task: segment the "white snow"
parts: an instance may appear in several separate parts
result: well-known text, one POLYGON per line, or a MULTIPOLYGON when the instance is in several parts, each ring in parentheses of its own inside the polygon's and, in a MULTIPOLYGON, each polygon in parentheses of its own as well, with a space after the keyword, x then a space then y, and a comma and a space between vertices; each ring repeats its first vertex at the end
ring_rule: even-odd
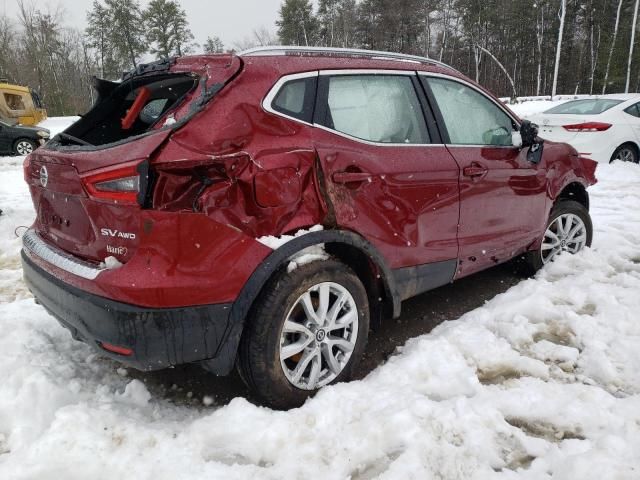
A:
POLYGON ((76 121, 80 119, 79 115, 72 117, 51 117, 45 120, 37 125, 50 130, 52 137, 63 131, 76 121))
POLYGON ((316 261, 329 259, 329 257, 324 248, 324 244, 319 244, 308 247, 295 254, 291 259, 287 267, 287 271, 290 273, 301 266, 316 261))
POLYGON ((114 270, 119 268, 123 266, 123 264, 116 258, 112 256, 108 256, 103 260, 105 261, 100 264, 100 268, 103 268, 109 270, 114 270))
POLYGON ((285 244, 299 237, 313 232, 322 231, 324 227, 321 225, 316 225, 306 229, 302 229, 298 231, 293 235, 283 235, 278 237, 272 236, 265 236, 257 238, 256 240, 266 246, 275 250, 285 244))
POLYGON ((626 164, 598 166, 599 183, 591 191, 595 232, 594 248, 575 256, 564 256, 533 278, 524 281, 478 308, 410 341, 397 353, 363 380, 326 388, 301 408, 282 413, 258 407, 239 397, 223 407, 207 396, 194 403, 176 405, 138 380, 129 378, 116 363, 99 358, 89 347, 76 341, 30 298, 21 280, 19 268, 19 242, 12 233, 18 225, 30 225, 34 214, 22 179, 21 159, 0 159, 0 244, 0 479, 14 480, 135 478, 161 480, 218 478, 231 479, 413 479, 638 479, 640 468, 640 208, 640 167, 626 164))

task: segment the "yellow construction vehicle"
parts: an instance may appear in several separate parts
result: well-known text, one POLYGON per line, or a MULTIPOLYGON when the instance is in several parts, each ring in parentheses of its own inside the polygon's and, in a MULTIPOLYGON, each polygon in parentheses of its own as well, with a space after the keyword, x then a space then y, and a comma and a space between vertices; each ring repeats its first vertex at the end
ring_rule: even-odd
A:
POLYGON ((20 124, 25 125, 35 125, 47 118, 47 112, 43 105, 39 96, 36 91, 28 87, 4 83, 0 79, 0 117, 10 121, 16 121, 20 124))

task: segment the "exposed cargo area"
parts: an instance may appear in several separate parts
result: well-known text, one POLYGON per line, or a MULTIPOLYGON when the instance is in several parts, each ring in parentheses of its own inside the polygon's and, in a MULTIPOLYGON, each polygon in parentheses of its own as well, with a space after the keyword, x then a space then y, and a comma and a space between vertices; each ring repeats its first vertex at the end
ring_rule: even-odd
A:
POLYGON ((196 74, 163 74, 146 77, 129 79, 121 84, 99 80, 96 81, 96 88, 100 95, 95 107, 56 139, 59 145, 74 145, 97 146, 114 143, 161 128, 172 123, 170 113, 184 103, 199 83, 196 74))

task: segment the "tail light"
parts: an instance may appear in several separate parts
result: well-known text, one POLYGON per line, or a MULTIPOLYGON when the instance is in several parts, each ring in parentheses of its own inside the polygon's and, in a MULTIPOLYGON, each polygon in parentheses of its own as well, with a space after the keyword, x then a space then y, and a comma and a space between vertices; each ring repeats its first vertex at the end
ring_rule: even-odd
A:
POLYGON ((138 169, 139 161, 134 164, 121 165, 117 168, 103 169, 101 171, 84 176, 82 180, 88 194, 95 199, 110 200, 115 202, 136 203, 141 186, 140 175, 138 169))
POLYGON ((564 129, 570 132, 599 132, 608 130, 612 125, 607 123, 597 122, 585 122, 585 123, 566 125, 563 126, 564 129))

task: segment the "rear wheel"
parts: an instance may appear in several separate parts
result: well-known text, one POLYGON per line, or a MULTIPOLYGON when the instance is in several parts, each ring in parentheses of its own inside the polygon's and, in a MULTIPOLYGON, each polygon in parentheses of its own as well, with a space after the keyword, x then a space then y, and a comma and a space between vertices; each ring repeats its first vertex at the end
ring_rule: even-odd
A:
POLYGON ((37 147, 36 143, 34 141, 27 139, 18 139, 14 144, 14 154, 24 156, 33 152, 37 147))
POLYGON ((345 265, 335 260, 324 260, 301 266, 292 272, 282 272, 269 282, 264 292, 253 307, 240 345, 239 364, 242 378, 264 403, 275 408, 290 408, 299 406, 316 391, 326 385, 348 380, 366 345, 369 326, 369 309, 366 292, 358 277, 345 265))
POLYGON ((639 157, 638 148, 634 144, 630 143, 625 143, 617 148, 614 152, 609 162, 612 163, 615 161, 619 161, 633 163, 638 163, 639 157))
POLYGON ((529 273, 534 273, 545 265, 553 261, 560 255, 564 253, 574 254, 591 245, 593 233, 592 222, 588 210, 581 204, 575 201, 567 200, 561 200, 553 208, 540 246, 537 250, 529 252, 524 257, 529 273))

